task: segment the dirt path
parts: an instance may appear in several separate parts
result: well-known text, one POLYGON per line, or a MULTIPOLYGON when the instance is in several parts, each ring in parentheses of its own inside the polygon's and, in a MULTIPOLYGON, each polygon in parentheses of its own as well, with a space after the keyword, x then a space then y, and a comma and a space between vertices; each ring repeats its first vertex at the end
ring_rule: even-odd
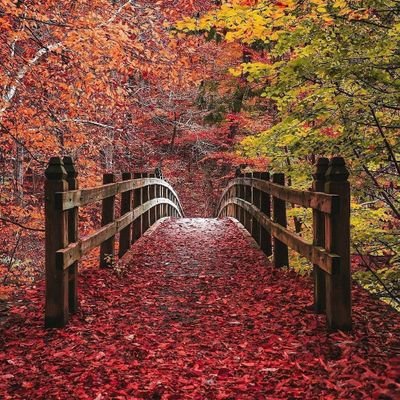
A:
POLYGON ((354 334, 326 333, 324 316, 315 316, 309 309, 312 299, 312 287, 309 279, 298 277, 293 272, 278 271, 269 266, 265 257, 243 234, 231 220, 198 219, 166 220, 151 234, 140 239, 131 252, 115 270, 98 270, 86 271, 80 275, 80 310, 65 329, 44 331, 42 323, 43 288, 32 288, 12 311, 0 335, 0 398, 5 399, 239 399, 395 399, 397 373, 395 369, 394 347, 399 338, 399 315, 372 299, 361 289, 354 290, 354 334))

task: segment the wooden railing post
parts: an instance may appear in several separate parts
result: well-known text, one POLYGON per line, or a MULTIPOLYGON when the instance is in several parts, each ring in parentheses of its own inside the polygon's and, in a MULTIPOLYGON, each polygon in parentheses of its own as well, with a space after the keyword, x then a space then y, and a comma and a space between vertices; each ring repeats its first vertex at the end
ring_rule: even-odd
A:
MULTIPOLYGON (((133 224, 132 243, 136 242, 142 235, 142 215, 134 220, 133 224)), ((142 194, 143 192, 142 188, 139 188, 134 190, 133 201, 133 207, 134 209, 140 206, 143 202, 142 194)), ((134 179, 140 179, 143 175, 140 173, 134 173, 134 179)))
MULTIPOLYGON (((155 207, 155 220, 157 221, 160 219, 161 215, 161 206, 160 204, 155 207)), ((157 198, 161 198, 161 187, 160 185, 156 185, 155 188, 155 197, 157 198)), ((161 173, 160 169, 158 167, 155 169, 154 176, 158 179, 160 179, 161 173)))
MULTIPOLYGON (((239 220, 239 208, 235 203, 233 206, 233 217, 239 220)), ((239 198, 239 186, 237 185, 236 184, 233 188, 233 197, 239 198)), ((235 173, 235 178, 239 178, 241 174, 241 172, 240 168, 236 168, 235 173)))
MULTIPOLYGON (((244 212, 245 216, 245 221, 244 225, 248 232, 252 233, 252 218, 251 214, 246 211, 244 212)), ((247 202, 252 203, 252 187, 246 185, 245 187, 244 185, 244 198, 247 202)), ((252 173, 245 173, 244 177, 247 178, 252 178, 252 173)))
MULTIPOLYGON (((260 246, 261 243, 261 226, 256 219, 253 219, 252 234, 253 238, 254 238, 260 246)), ((261 191, 253 187, 253 203, 257 208, 261 210, 261 191)), ((253 174, 253 178, 256 179, 261 179, 261 172, 254 172, 253 174)))
MULTIPOLYGON (((110 238, 101 244, 100 255, 100 267, 103 268, 112 266, 114 262, 115 256, 115 235, 110 238)), ((115 196, 111 196, 102 200, 102 218, 101 225, 103 226, 108 224, 114 221, 115 217, 115 196)), ((115 183, 116 179, 115 175, 111 173, 103 174, 103 184, 115 183)))
MULTIPOLYGON (((288 247, 283 243, 274 237, 273 242, 273 254, 274 266, 277 267, 289 266, 288 253, 288 247)), ((273 216, 273 220, 277 223, 286 228, 287 227, 286 206, 286 202, 275 197, 272 198, 273 216)), ((283 173, 275 173, 272 177, 272 182, 284 186, 285 184, 285 177, 283 173)))
MULTIPOLYGON (((264 253, 269 257, 272 253, 272 243, 271 234, 265 228, 261 227, 260 238, 260 246, 264 253)), ((271 218, 271 198, 270 194, 261 191, 261 196, 260 200, 261 204, 260 208, 263 214, 265 214, 269 218, 271 218)), ((267 172, 262 172, 260 178, 261 180, 268 181, 270 180, 270 174, 267 172)))
MULTIPOLYGON (((232 211, 233 206, 234 205, 230 204, 226 207, 225 208, 224 212, 228 218, 233 216, 233 209, 232 211)), ((226 194, 227 198, 232 198, 234 187, 230 188, 226 194)))
POLYGON ((55 196, 55 192, 64 192, 68 189, 67 174, 63 162, 60 157, 52 157, 46 170, 45 175, 47 179, 45 183, 45 244, 46 250, 45 254, 46 274, 46 293, 45 316, 45 326, 48 328, 65 326, 68 320, 69 307, 68 298, 68 272, 63 269, 63 265, 59 265, 55 255, 57 250, 67 247, 68 243, 68 213, 56 209, 55 196))
MULTIPOLYGON (((173 209, 174 217, 177 218, 178 218, 178 213, 176 209, 176 208, 173 209)), ((172 194, 174 204, 177 205, 176 197, 173 195, 172 194)))
MULTIPOLYGON (((150 212, 148 211, 142 215, 142 234, 147 231, 147 230, 150 226, 150 212)), ((142 189, 142 204, 146 203, 149 199, 150 194, 149 190, 149 186, 147 186, 142 189)), ((150 174, 146 173, 142 173, 142 177, 144 178, 148 178, 150 174)))
MULTIPOLYGON (((166 204, 164 204, 163 207, 163 217, 168 217, 168 212, 169 206, 166 204)), ((167 187, 163 187, 163 197, 166 199, 168 199, 168 194, 169 192, 167 187)))
MULTIPOLYGON (((154 224, 156 221, 156 211, 157 207, 154 207, 149 210, 149 222, 150 226, 154 224)), ((157 194, 156 193, 156 185, 153 185, 149 187, 149 196, 150 200, 155 199, 157 194)), ((155 173, 151 173, 153 174, 149 174, 150 179, 151 178, 155 178, 156 177, 155 173)))
MULTIPOLYGON (((170 205, 166 204, 164 206, 164 217, 169 217, 169 206, 170 205)), ((169 193, 168 188, 164 187, 164 197, 165 199, 169 199, 169 193)))
MULTIPOLYGON (((164 218, 165 216, 165 206, 166 205, 162 204, 160 206, 160 218, 164 218)), ((165 198, 165 187, 163 186, 161 186, 161 191, 160 196, 161 198, 165 198)))
POLYGON ((338 272, 332 275, 327 275, 326 280, 326 312, 329 329, 351 330, 352 326, 351 315, 351 280, 350 257, 350 185, 348 181, 349 173, 342 157, 333 157, 330 161, 326 175, 325 192, 331 194, 335 194, 340 196, 340 204, 338 212, 326 216, 325 227, 325 247, 328 252, 334 253, 340 255, 340 267, 338 272))
MULTIPOLYGON (((170 216, 173 217, 174 217, 174 209, 171 204, 170 209, 170 216)), ((169 198, 172 202, 173 200, 173 195, 171 191, 169 193, 169 198)))
MULTIPOLYGON (((172 217, 172 206, 170 205, 168 205, 168 216, 171 217, 172 217)), ((168 189, 167 194, 168 192, 167 197, 170 200, 172 200, 172 195, 170 191, 168 189)))
MULTIPOLYGON (((131 244, 132 238, 132 227, 130 223, 128 226, 123 229, 120 233, 119 244, 119 257, 122 257, 129 249, 131 244)), ((121 194, 121 209, 120 214, 122 216, 132 210, 132 191, 128 191, 121 194)), ((122 181, 132 180, 132 173, 122 173, 122 181)))
MULTIPOLYGON (((74 262, 68 269, 68 284, 69 312, 74 313, 78 310, 78 262, 74 262)), ((75 207, 68 211, 68 243, 74 243, 78 241, 78 224, 79 208, 75 207)), ((64 165, 67 175, 68 190, 78 190, 78 178, 77 180, 78 173, 71 157, 64 157, 63 160, 64 165)))
MULTIPOLYGON (((244 224, 243 210, 240 206, 236 205, 236 216, 237 220, 244 224)), ((242 185, 236 185, 236 191, 235 193, 237 198, 242 198, 242 185)), ((242 178, 243 176, 242 172, 241 172, 240 168, 237 168, 235 172, 235 178, 242 178)))
MULTIPOLYGON (((325 312, 326 303, 325 272, 315 264, 313 265, 314 287, 314 306, 315 312, 320 313, 325 312)), ((313 209, 313 245, 324 247, 325 243, 325 226, 324 215, 320 210, 313 209)), ((329 161, 328 158, 321 157, 317 161, 313 177, 312 190, 315 192, 324 192, 325 188, 325 174, 328 168, 329 161)))

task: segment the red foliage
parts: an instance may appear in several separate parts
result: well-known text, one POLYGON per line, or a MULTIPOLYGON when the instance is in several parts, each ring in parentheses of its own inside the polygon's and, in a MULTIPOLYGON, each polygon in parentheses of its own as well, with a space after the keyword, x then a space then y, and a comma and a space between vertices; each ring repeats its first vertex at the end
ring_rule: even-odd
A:
POLYGON ((267 264, 264 255, 248 241, 230 220, 213 220, 195 219, 166 222, 153 234, 143 237, 133 248, 132 254, 113 270, 89 270, 80 275, 80 310, 66 329, 44 331, 43 326, 43 288, 33 288, 25 293, 10 310, 10 316, 1 322, 0 391, 4 399, 303 399, 394 399, 399 388, 398 360, 394 356, 394 347, 399 338, 400 317, 388 307, 374 300, 361 288, 354 288, 354 333, 327 333, 324 317, 313 314, 308 307, 312 299, 312 282, 291 272, 276 270, 267 264))

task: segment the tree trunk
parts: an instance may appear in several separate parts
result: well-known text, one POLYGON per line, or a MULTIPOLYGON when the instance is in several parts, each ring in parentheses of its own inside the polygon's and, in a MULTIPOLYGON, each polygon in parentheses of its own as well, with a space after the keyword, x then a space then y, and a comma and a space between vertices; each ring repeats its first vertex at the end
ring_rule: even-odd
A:
POLYGON ((114 161, 114 132, 110 130, 107 134, 107 142, 105 146, 103 151, 104 153, 104 166, 106 171, 113 171, 114 161))
POLYGON ((171 140, 170 145, 170 152, 172 152, 174 147, 175 141, 177 134, 177 114, 178 113, 174 112, 174 120, 173 131, 171 140))
POLYGON ((18 205, 23 205, 23 195, 24 173, 24 147, 18 143, 16 143, 16 147, 15 170, 15 195, 16 201, 18 205))

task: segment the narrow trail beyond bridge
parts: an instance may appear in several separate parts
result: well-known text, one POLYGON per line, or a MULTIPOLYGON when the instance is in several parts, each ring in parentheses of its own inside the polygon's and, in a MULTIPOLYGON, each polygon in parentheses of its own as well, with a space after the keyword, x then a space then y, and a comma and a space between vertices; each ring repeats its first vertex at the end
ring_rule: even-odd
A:
POLYGON ((155 228, 140 238, 114 269, 95 269, 82 272, 80 279, 80 307, 65 329, 43 329, 43 287, 30 290, 13 308, 8 319, 3 324, 4 352, 0 352, 1 371, 0 390, 4 399, 311 399, 395 398, 396 384, 395 359, 390 359, 396 339, 393 335, 400 318, 387 307, 373 300, 362 289, 353 289, 354 333, 327 333, 325 316, 312 313, 309 306, 313 303, 311 279, 300 277, 293 272, 272 268, 264 254, 232 219, 163 219, 155 228))

